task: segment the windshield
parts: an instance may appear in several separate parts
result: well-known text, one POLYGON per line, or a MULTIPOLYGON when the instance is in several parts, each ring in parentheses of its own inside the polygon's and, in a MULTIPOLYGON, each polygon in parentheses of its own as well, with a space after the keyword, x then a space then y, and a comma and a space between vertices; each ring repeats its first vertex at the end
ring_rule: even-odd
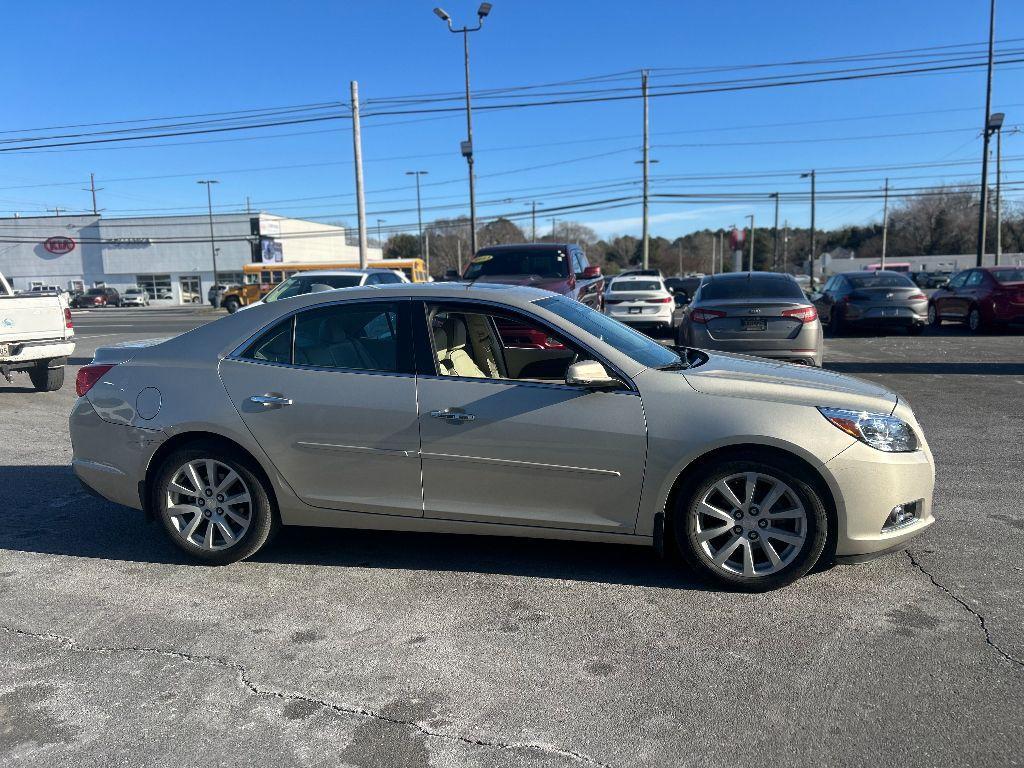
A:
POLYGON ((617 280, 612 283, 610 290, 615 292, 634 291, 659 291, 663 290, 662 286, 659 281, 643 280, 617 280))
POLYGON ((854 289, 877 288, 904 287, 916 287, 912 281, 906 276, 894 274, 889 275, 880 274, 846 276, 854 289))
POLYGON ((569 276, 568 258, 565 252, 556 249, 548 250, 531 249, 520 250, 505 250, 490 252, 483 251, 472 260, 464 275, 465 279, 472 280, 485 276, 504 275, 535 275, 542 278, 556 278, 569 276))
POLYGON ((553 296, 536 301, 536 305, 551 312, 601 340, 645 367, 656 368, 678 364, 683 362, 679 355, 639 332, 575 300, 560 296, 553 296))
POLYGON ((1020 269, 1016 269, 994 270, 990 273, 998 282, 1003 283, 1020 282, 1024 281, 1024 268, 1020 269))
POLYGON ((105 293, 105 289, 101 288, 93 288, 88 291, 88 295, 102 295, 105 293))
POLYGON ((314 286, 325 285, 332 289, 358 286, 362 278, 361 273, 351 275, 297 275, 290 278, 276 287, 264 297, 263 302, 271 302, 307 294, 313 291, 314 286))
POLYGON ((771 277, 752 276, 748 278, 730 278, 705 281, 700 290, 700 301, 759 298, 801 300, 805 298, 802 290, 794 280, 771 277))

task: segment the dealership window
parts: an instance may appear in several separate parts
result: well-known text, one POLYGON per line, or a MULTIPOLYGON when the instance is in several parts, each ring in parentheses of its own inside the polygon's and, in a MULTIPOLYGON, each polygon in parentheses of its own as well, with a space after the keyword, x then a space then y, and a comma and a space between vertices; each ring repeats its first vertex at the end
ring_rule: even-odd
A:
POLYGON ((169 274, 141 274, 136 276, 136 282, 138 286, 146 291, 150 299, 167 298, 172 297, 171 279, 169 274))

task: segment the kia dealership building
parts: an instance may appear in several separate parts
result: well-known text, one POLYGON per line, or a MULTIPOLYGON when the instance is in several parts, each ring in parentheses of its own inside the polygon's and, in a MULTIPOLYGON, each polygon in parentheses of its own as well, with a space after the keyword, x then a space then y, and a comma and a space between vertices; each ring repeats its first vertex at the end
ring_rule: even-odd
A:
MULTIPOLYGON (((71 291, 105 286, 123 290, 137 285, 145 289, 155 303, 175 304, 203 300, 214 281, 210 225, 207 215, 134 218, 107 218, 98 215, 0 218, 0 270, 15 290, 28 290, 35 286, 57 286, 71 291)), ((265 213, 213 215, 213 237, 219 281, 223 284, 242 283, 242 265, 254 262, 327 263, 358 263, 358 248, 346 243, 346 230, 342 227, 265 213)), ((370 249, 369 258, 375 260, 383 257, 379 249, 370 249)))

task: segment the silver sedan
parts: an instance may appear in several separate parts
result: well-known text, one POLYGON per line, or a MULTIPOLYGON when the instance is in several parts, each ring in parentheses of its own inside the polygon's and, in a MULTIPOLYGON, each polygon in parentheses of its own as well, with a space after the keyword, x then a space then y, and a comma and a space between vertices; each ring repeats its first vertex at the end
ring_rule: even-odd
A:
POLYGON ((110 501, 145 511, 160 521, 171 541, 199 562, 224 565, 260 551, 281 524, 570 539, 676 548, 695 571, 724 585, 753 591, 780 587, 823 560, 857 560, 901 547, 932 523, 933 461, 920 427, 908 404, 881 386, 832 373, 746 357, 672 350, 569 298, 525 287, 439 283, 343 289, 254 307, 160 343, 102 348, 77 377, 78 400, 70 417, 74 471, 87 486, 110 501))
POLYGON ((704 349, 731 352, 783 360, 821 367, 823 354, 823 333, 816 309, 794 278, 787 274, 764 272, 735 272, 705 277, 685 313, 678 332, 679 344, 704 349))

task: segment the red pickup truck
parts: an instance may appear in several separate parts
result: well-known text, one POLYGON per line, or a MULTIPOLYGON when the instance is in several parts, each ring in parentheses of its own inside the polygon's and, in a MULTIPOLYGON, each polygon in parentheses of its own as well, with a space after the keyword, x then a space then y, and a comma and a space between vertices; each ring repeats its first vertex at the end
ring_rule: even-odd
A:
POLYGON ((590 265, 582 248, 578 245, 565 243, 538 243, 501 245, 480 249, 467 266, 463 275, 464 280, 480 282, 532 286, 573 298, 599 311, 603 310, 604 279, 599 266, 590 265))

